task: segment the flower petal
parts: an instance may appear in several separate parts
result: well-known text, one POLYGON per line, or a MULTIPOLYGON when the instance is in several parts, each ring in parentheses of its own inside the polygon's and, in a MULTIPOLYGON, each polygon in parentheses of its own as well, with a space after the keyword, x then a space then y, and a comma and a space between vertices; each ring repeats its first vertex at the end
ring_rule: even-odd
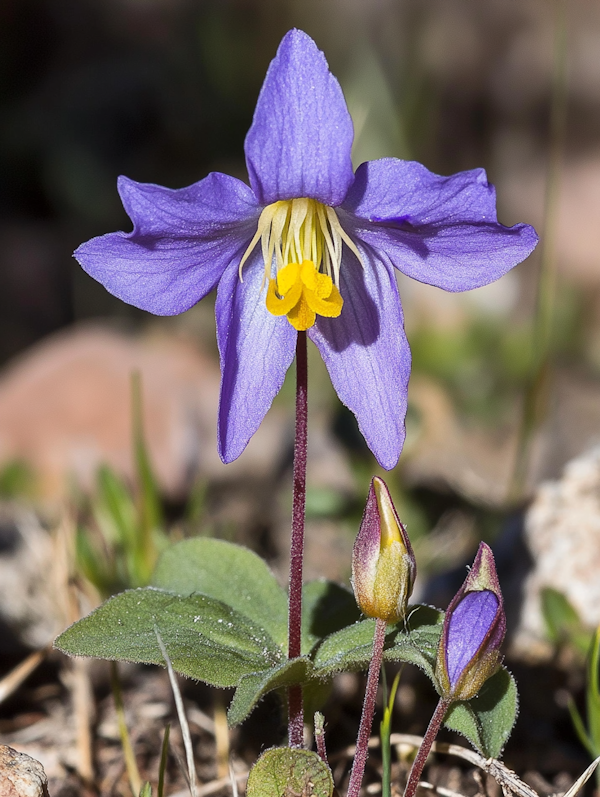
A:
POLYGON ((226 266, 240 255, 252 236, 260 211, 251 189, 239 180, 219 173, 212 173, 203 180, 183 189, 174 190, 151 184, 137 183, 124 177, 119 178, 119 192, 124 206, 134 225, 132 233, 117 232, 91 239, 76 250, 75 256, 85 271, 100 282, 114 295, 135 306, 159 315, 172 315, 184 312, 215 287, 226 266))
POLYGON ((344 303, 339 318, 318 317, 316 324, 308 333, 319 349, 339 397, 356 416, 361 432, 381 466, 389 470, 397 463, 405 437, 404 421, 407 407, 407 388, 410 371, 410 350, 404 333, 402 309, 393 270, 386 258, 359 244, 365 266, 364 270, 353 254, 345 249, 340 272, 340 290, 344 303))
POLYGON ((240 283, 237 264, 232 264, 225 272, 218 286, 216 305, 217 332, 222 372, 218 427, 218 442, 220 458, 227 464, 240 455, 257 429, 282 385, 286 373, 294 357, 297 334, 285 317, 277 317, 268 312, 265 302, 266 286, 262 287, 264 272, 261 253, 257 252, 250 257, 244 269, 244 280, 240 283))
POLYGON ((464 670, 478 652, 483 642, 497 617, 498 610, 500 605, 497 596, 488 590, 467 593, 453 610, 448 627, 446 642, 447 670, 451 688, 455 687, 464 670))
POLYGON ((345 210, 358 217, 356 234, 374 248, 385 251, 395 267, 412 278, 451 291, 463 291, 483 286, 499 278, 532 252, 538 239, 534 229, 526 223, 507 228, 497 222, 494 187, 487 182, 485 171, 480 169, 443 177, 431 173, 421 164, 393 159, 384 159, 363 164, 357 169, 355 181, 343 206, 345 210))
POLYGON ((245 142, 246 159, 251 185, 259 201, 265 205, 279 200, 303 197, 313 198, 328 205, 337 206, 343 201, 353 180, 351 153, 353 126, 339 83, 329 71, 325 57, 308 35, 295 29, 287 33, 270 65, 258 99, 253 121, 245 142))

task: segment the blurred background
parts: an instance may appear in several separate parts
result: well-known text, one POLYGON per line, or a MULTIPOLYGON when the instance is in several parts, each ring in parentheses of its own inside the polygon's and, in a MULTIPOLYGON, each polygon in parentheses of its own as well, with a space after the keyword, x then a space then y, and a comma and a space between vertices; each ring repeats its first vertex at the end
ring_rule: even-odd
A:
MULTIPOLYGON (((158 319, 119 302, 85 274, 70 255, 75 246, 92 236, 131 227, 116 193, 117 175, 179 188, 217 169, 246 179, 243 144, 264 74, 283 34, 292 26, 304 28, 324 51, 343 88, 355 123, 354 162, 388 156, 419 160, 439 174, 484 166, 497 189, 500 221, 533 223, 543 242, 528 260, 492 286, 457 296, 399 277, 414 362, 406 450, 389 479, 429 575, 463 563, 481 538, 495 541, 513 510, 532 497, 541 480, 559 478, 565 464, 600 442, 600 8, 593 0, 564 4, 535 0, 507 4, 504 0, 302 0, 4 0, 0 12, 2 107, 0 128, 0 489, 5 498, 26 498, 54 513, 75 495, 92 493, 100 464, 110 465, 126 482, 134 479, 130 374, 141 373, 144 424, 150 458, 171 520, 194 516, 198 528, 244 541, 285 568, 294 388, 292 374, 246 453, 226 469, 215 454, 215 427, 219 380, 212 296, 178 318, 158 319)), ((348 579, 348 554, 374 463, 350 414, 339 404, 320 359, 312 349, 309 517, 319 531, 309 537, 308 574, 348 579)))
MULTIPOLYGON (((162 529, 177 537, 201 533, 243 542, 264 555, 285 582, 289 526, 294 383, 292 373, 248 449, 234 465, 222 466, 215 452, 219 381, 212 296, 177 318, 159 319, 123 304, 85 274, 70 255, 80 242, 130 225, 115 190, 118 174, 175 188, 195 182, 214 169, 247 179, 242 146, 266 69, 284 33, 296 25, 312 35, 344 89, 355 127, 354 163, 386 156, 418 160, 440 175, 483 166, 497 189, 499 221, 533 223, 543 240, 531 257, 494 285, 458 296, 398 277, 414 360, 406 447, 398 467, 386 476, 415 546, 421 574, 416 596, 444 606, 482 538, 494 545, 507 597, 515 655, 537 660, 555 656, 559 642, 577 643, 542 616, 543 590, 552 586, 567 598, 571 629, 600 623, 600 342, 600 4, 594 0, 368 0, 3 0, 0 7, 0 533, 2 618, 20 627, 21 643, 43 645, 58 631, 51 606, 53 590, 39 576, 50 556, 43 535, 67 514, 106 550, 111 540, 102 531, 111 495, 128 507, 153 473, 162 529), (17 580, 10 581, 18 537, 26 553, 17 580), (34 592, 17 607, 18 584, 34 592), (140 396, 132 392, 131 373, 139 374, 140 396)), ((371 475, 379 470, 358 432, 353 416, 339 404, 317 352, 311 346, 307 578, 325 576, 348 583, 351 550, 371 475)), ((79 551, 79 567, 101 592, 132 583, 130 575, 107 578, 89 569, 92 548, 79 551)), ((529 736, 546 745, 551 728, 539 722, 529 736)))

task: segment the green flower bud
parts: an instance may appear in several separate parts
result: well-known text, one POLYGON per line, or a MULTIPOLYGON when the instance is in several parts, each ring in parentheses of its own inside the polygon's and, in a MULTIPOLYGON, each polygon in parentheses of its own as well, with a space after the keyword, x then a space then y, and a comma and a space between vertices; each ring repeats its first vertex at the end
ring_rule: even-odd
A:
POLYGON ((360 529, 353 548, 352 569, 352 582, 357 603, 364 614, 370 617, 382 619, 389 623, 396 623, 405 616, 408 599, 412 591, 416 575, 416 562, 408 536, 398 517, 385 482, 378 477, 373 477, 360 529))

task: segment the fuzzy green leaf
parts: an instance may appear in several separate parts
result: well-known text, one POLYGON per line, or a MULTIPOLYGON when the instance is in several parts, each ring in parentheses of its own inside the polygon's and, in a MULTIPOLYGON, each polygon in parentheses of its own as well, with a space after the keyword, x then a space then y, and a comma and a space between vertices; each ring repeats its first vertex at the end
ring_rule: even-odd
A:
MULTIPOLYGON (((391 661, 401 661, 417 665, 431 677, 441 630, 443 613, 426 606, 416 606, 411 609, 406 620, 389 627, 386 637, 384 659, 391 661)), ((326 677, 338 671, 347 670, 357 671, 367 668, 371 659, 375 624, 375 620, 369 619, 356 623, 337 632, 326 638, 318 649, 314 658, 317 677, 326 677)))
POLYGON ((287 596, 264 561, 249 549, 225 541, 208 538, 195 538, 180 542, 168 548, 162 555, 156 567, 152 580, 154 586, 184 596, 198 592, 224 603, 264 628, 284 650, 287 645, 287 596))
POLYGON ((498 758, 513 728, 518 712, 518 695, 514 678, 503 666, 498 672, 485 682, 478 695, 469 701, 456 703, 450 709, 444 721, 445 726, 464 735, 471 744, 483 755, 488 758, 498 758))
POLYGON ((397 625, 398 632, 393 639, 393 643, 384 653, 384 660, 389 661, 399 661, 412 664, 418 667, 433 680, 436 657, 442 630, 444 612, 429 606, 419 605, 410 608, 406 621, 397 625))
POLYGON ((309 679, 313 673, 313 667, 309 659, 303 657, 289 661, 285 661, 277 666, 244 676, 239 683, 228 711, 228 722, 230 726, 238 725, 248 716, 263 696, 276 689, 302 683, 309 679))
POLYGON ((315 752, 305 750, 286 748, 274 748, 263 753, 250 772, 247 785, 247 797, 292 797, 299 795, 303 797, 331 797, 333 790, 333 780, 329 768, 315 752))
POLYGON ((308 654, 321 639, 355 623, 361 615, 352 592, 346 588, 328 580, 322 579, 306 583, 303 588, 303 603, 302 652, 308 654))
POLYGON ((89 615, 68 628, 54 643, 57 648, 70 655, 159 664, 165 663, 155 634, 158 629, 174 668, 177 672, 219 687, 235 686, 242 676, 279 664, 283 656, 281 649, 263 628, 218 600, 199 594, 183 597, 153 588, 143 588, 124 592, 108 600, 89 615))

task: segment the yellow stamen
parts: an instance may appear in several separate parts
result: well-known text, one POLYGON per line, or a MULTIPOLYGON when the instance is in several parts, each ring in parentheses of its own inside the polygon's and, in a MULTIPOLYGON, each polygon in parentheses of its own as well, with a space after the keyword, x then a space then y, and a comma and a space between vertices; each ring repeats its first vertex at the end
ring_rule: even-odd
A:
POLYGON ((279 271, 276 279, 270 279, 266 299, 266 305, 269 312, 277 316, 285 315, 296 330, 305 330, 314 325, 317 314, 328 317, 338 317, 342 311, 343 301, 339 292, 329 276, 318 272, 313 261, 305 260, 301 265, 294 263, 289 264, 279 271))
POLYGON ((334 318, 340 315, 343 302, 339 290, 343 243, 355 254, 362 266, 361 255, 355 244, 343 229, 334 209, 308 197, 275 202, 263 210, 258 221, 257 230, 240 262, 239 275, 241 280, 244 265, 260 240, 264 268, 263 288, 268 281, 266 307, 273 315, 285 315, 296 329, 308 329, 315 323, 316 314, 334 318))

